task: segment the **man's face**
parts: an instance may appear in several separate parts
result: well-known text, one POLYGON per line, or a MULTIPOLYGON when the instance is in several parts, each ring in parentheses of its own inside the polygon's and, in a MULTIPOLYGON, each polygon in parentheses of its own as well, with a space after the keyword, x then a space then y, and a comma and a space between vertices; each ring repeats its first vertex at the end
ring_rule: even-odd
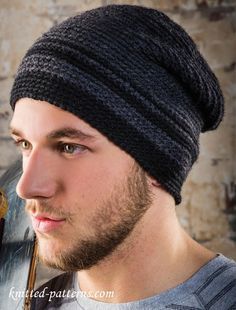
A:
POLYGON ((117 147, 96 130, 74 115, 45 102, 24 98, 17 102, 11 125, 13 138, 20 147, 23 158, 23 174, 17 186, 17 192, 19 196, 26 200, 26 210, 29 214, 39 242, 39 254, 44 264, 67 271, 72 271, 90 268, 114 251, 119 244, 126 238, 151 204, 151 197, 148 186, 146 174, 129 155, 117 147))

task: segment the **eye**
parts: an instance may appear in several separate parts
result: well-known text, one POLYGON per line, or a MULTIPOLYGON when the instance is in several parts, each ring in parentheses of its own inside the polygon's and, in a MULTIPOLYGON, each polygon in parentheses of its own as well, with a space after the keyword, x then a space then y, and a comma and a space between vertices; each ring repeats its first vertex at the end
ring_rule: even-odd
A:
POLYGON ((60 143, 59 146, 59 151, 65 153, 69 155, 79 154, 83 152, 87 149, 85 146, 77 144, 64 143, 60 143))
POLYGON ((30 143, 28 141, 24 140, 17 140, 19 141, 14 141, 14 142, 16 146, 21 148, 21 150, 29 150, 30 148, 30 143))

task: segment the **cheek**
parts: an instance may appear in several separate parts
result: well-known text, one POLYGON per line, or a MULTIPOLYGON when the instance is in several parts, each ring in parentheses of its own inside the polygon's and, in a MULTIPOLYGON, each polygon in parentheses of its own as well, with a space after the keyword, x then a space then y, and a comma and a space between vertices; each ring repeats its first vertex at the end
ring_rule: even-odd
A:
POLYGON ((84 162, 81 161, 79 164, 69 165, 65 166, 62 173, 63 177, 63 187, 68 201, 75 200, 80 202, 84 201, 88 203, 90 202, 99 201, 107 197, 111 193, 113 186, 122 178, 121 173, 112 167, 112 165, 104 164, 98 161, 84 162))

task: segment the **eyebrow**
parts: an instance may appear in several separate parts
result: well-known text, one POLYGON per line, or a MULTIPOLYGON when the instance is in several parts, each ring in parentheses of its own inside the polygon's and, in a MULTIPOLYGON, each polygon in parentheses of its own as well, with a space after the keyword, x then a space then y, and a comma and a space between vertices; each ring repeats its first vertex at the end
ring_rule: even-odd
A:
POLYGON ((64 128, 53 131, 47 135, 47 138, 50 139, 58 139, 67 137, 68 138, 84 140, 90 139, 89 140, 96 138, 95 137, 80 130, 68 127, 67 127, 65 128, 64 128))
MULTIPOLYGON (((53 131, 51 132, 47 135, 47 139, 52 140, 56 139, 65 138, 78 139, 82 141, 86 140, 90 140, 95 139, 95 136, 93 136, 80 130, 73 128, 69 127, 65 127, 53 131)), ((11 130, 11 134, 14 135, 23 137, 24 136, 21 131, 13 127, 11 127, 10 130, 11 130)))

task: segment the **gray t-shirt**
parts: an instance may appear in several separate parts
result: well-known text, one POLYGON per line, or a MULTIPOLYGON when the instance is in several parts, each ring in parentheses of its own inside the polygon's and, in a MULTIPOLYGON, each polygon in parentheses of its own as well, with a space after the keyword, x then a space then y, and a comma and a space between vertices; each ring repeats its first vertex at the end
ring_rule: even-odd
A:
POLYGON ((35 296, 39 294, 37 298, 33 298, 31 309, 34 310, 56 309, 67 310, 77 309, 96 310, 124 310, 133 309, 138 310, 165 309, 194 310, 198 309, 221 310, 231 310, 236 309, 236 262, 219 253, 190 278, 181 284, 173 288, 152 297, 132 302, 116 304, 100 302, 86 296, 80 290, 75 273, 65 273, 51 280, 35 291, 35 296))

